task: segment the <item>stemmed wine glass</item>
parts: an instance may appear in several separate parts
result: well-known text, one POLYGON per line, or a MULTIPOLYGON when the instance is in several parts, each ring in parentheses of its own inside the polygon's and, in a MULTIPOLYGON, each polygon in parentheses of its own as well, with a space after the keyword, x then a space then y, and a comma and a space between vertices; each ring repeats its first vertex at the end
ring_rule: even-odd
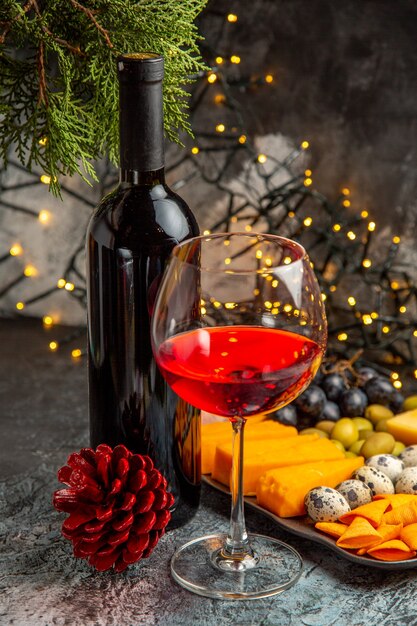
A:
POLYGON ((204 596, 233 599, 259 598, 279 593, 296 582, 302 570, 301 557, 293 548, 274 538, 253 534, 248 536, 245 526, 242 486, 243 466, 243 437, 245 421, 252 416, 278 409, 296 398, 311 381, 319 366, 326 346, 327 324, 319 286, 305 250, 296 242, 275 235, 244 233, 223 233, 189 239, 174 248, 161 282, 152 317, 152 344, 158 365, 169 384, 180 397, 199 408, 230 419, 233 430, 233 446, 231 478, 232 507, 229 533, 193 539, 177 550, 171 561, 171 571, 175 580, 187 589, 204 596))

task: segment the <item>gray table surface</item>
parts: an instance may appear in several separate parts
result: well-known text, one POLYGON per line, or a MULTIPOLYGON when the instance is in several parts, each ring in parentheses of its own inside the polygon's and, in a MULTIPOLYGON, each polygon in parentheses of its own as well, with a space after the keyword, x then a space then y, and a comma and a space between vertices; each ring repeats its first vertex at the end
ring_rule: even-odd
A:
POLYGON ((360 568, 319 545, 286 533, 269 520, 254 511, 247 511, 247 529, 283 539, 299 550, 304 560, 304 572, 296 585, 280 595, 263 600, 240 602, 212 600, 193 595, 179 587, 170 579, 169 562, 174 549, 189 539, 203 534, 227 530, 229 498, 205 486, 199 511, 189 525, 163 536, 151 558, 135 565, 125 574, 96 573, 84 562, 73 557, 70 544, 59 535, 62 518, 51 506, 52 491, 57 488, 56 471, 65 461, 68 453, 87 444, 87 396, 85 362, 74 362, 70 355, 72 345, 65 346, 56 353, 51 353, 47 347, 50 340, 68 335, 68 329, 58 328, 45 332, 38 320, 0 320, 0 408, 1 430, 0 483, 0 624, 48 626, 53 625, 201 625, 288 625, 319 626, 336 625, 363 626, 417 625, 417 571, 382 571, 368 567, 360 568))

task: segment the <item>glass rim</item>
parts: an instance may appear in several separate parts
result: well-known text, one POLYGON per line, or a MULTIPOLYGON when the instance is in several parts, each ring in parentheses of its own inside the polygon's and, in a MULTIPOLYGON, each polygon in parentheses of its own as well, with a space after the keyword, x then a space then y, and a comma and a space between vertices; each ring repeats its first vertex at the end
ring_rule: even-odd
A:
POLYGON ((198 269, 202 269, 207 272, 214 272, 234 274, 264 274, 279 269, 288 268, 301 261, 310 260, 305 249, 299 242, 280 235, 265 233, 238 231, 233 232, 213 233, 193 237, 186 239, 175 245, 171 252, 171 262, 175 257, 182 265, 198 268, 195 264, 179 258, 178 253, 183 247, 188 246, 192 243, 209 239, 229 239, 234 236, 244 236, 248 238, 256 237, 261 241, 263 237, 273 241, 282 242, 291 248, 296 250, 299 256, 295 259, 291 259, 290 263, 282 263, 278 265, 273 265, 257 269, 241 269, 215 268, 199 267, 198 269))

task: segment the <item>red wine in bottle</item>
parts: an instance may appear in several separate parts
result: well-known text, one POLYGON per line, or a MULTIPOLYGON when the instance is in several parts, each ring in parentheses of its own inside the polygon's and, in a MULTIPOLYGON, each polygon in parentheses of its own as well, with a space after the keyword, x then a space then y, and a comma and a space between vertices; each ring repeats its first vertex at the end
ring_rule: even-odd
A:
POLYGON ((178 398, 160 374, 152 353, 150 335, 150 316, 160 277, 171 250, 178 242, 198 234, 197 223, 187 204, 165 184, 162 85, 164 66, 162 57, 153 53, 125 54, 117 59, 120 101, 120 182, 116 189, 103 199, 90 220, 87 235, 87 274, 90 440, 93 447, 101 443, 126 445, 132 452, 151 455, 157 468, 164 474, 175 497, 171 527, 180 526, 193 516, 199 503, 201 475, 200 458, 200 411, 178 398))

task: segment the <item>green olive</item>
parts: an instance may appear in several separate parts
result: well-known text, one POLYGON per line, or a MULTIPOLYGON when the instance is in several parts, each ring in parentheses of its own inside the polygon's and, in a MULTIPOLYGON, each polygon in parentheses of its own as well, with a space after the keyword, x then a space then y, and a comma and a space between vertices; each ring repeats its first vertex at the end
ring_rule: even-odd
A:
POLYGON ((320 436, 318 437, 324 438, 328 438, 329 434, 326 432, 317 428, 312 427, 301 430, 298 435, 305 435, 316 434, 320 436))
POLYGON ((356 458, 358 455, 353 452, 352 452, 348 450, 348 451, 345 452, 345 457, 348 458, 356 458))
POLYGON ((375 426, 375 432, 388 432, 387 425, 387 423, 388 419, 382 419, 377 422, 375 426))
POLYGON ((345 452, 345 449, 342 443, 338 440, 334 439, 330 439, 331 442, 339 449, 343 452, 345 452))
POLYGON ((349 451, 354 453, 356 455, 360 455, 362 447, 365 442, 365 440, 359 440, 355 442, 349 447, 349 451))
POLYGON ((361 417, 355 417, 351 419, 357 426, 359 432, 364 431, 373 431, 373 426, 372 422, 368 419, 361 417))
POLYGON ((395 444, 395 439, 391 434, 384 432, 376 432, 366 440, 361 449, 361 455, 365 457, 366 459, 372 456, 380 454, 390 454, 394 448, 395 444))
POLYGON ((335 424, 335 422, 330 420, 323 420, 321 421, 320 421, 315 424, 315 428, 321 430, 330 434, 335 424))
POLYGON ((392 454, 395 456, 399 456, 399 455, 405 448, 406 447, 405 444, 399 441, 396 441, 393 449, 391 453, 392 454))
POLYGON ((417 395, 412 395, 407 397, 404 401, 402 409, 406 411, 412 410, 417 408, 417 395))
POLYGON ((365 418, 371 421, 375 426, 378 422, 383 419, 387 419, 394 416, 394 414, 389 408, 379 404, 370 404, 365 410, 365 418))
POLYGON ((355 442, 359 439, 359 435, 357 426, 352 419, 346 418, 342 418, 336 422, 331 432, 331 438, 339 440, 343 445, 347 449, 355 442))
POLYGON ((365 440, 369 438, 375 432, 372 430, 359 430, 359 439, 361 439, 365 440))

